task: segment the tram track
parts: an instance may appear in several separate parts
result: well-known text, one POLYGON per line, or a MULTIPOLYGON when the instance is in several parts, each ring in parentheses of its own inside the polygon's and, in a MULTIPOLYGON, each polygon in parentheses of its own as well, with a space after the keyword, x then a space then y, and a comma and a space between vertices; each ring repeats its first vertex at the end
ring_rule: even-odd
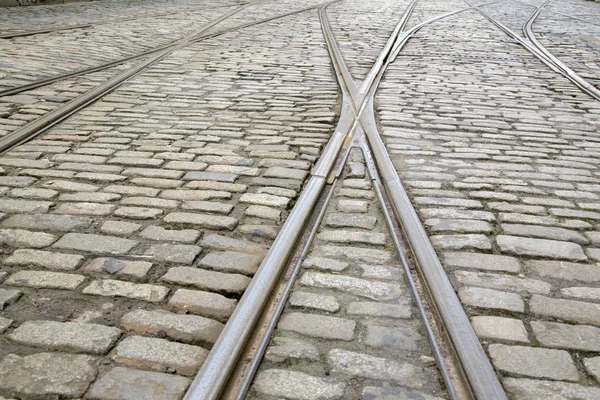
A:
MULTIPOLYGON (((231 375, 240 359, 251 365, 240 373, 242 382, 238 394, 228 392, 227 398, 243 399, 265 349, 298 271, 336 184, 350 148, 355 148, 357 140, 366 158, 372 160, 371 178, 380 189, 377 196, 383 209, 390 204, 406 237, 418 266, 420 285, 425 286, 438 317, 436 322, 448 336, 454 359, 458 362, 457 375, 451 377, 421 301, 422 294, 416 289, 417 285, 411 280, 411 290, 417 303, 448 392, 452 399, 459 398, 455 386, 461 386, 461 398, 490 399, 505 400, 506 396, 484 351, 451 285, 420 221, 402 185, 377 129, 374 113, 373 98, 387 66, 392 62, 413 34, 426 25, 471 9, 470 7, 437 16, 419 24, 404 33, 403 30, 416 4, 416 0, 411 2, 364 81, 358 85, 348 70, 329 24, 325 5, 318 8, 324 35, 338 82, 342 92, 342 109, 336 129, 313 170, 306 186, 255 276, 187 392, 184 399, 218 399, 226 387, 230 387, 231 375), (262 338, 248 343, 263 309, 272 310, 262 338), (266 305, 291 257, 297 260, 283 283, 275 305, 266 305), (304 250, 294 258, 294 244, 299 241, 305 243, 304 250), (302 239, 306 221, 315 221, 307 237, 302 239), (244 346, 253 348, 250 357, 244 346)), ((389 212, 386 219, 404 268, 411 275, 389 212)))
POLYGON ((480 8, 489 4, 475 5, 469 0, 464 1, 473 7, 483 16, 520 44, 527 50, 537 57, 541 61, 555 72, 560 74, 569 80, 583 92, 596 100, 600 100, 600 90, 583 78, 555 56, 542 45, 536 37, 533 28, 533 24, 550 0, 548 0, 538 7, 524 24, 522 28, 525 36, 525 40, 501 22, 491 16, 480 8))
MULTIPOLYGON (((147 56, 151 57, 120 73, 104 83, 70 101, 62 106, 10 133, 0 139, 0 153, 4 153, 16 146, 30 140, 111 92, 128 80, 163 59, 176 50, 195 43, 217 37, 226 33, 250 27, 307 11, 319 7, 319 5, 309 6, 282 14, 210 33, 205 33, 218 24, 249 6, 248 4, 239 7, 217 18, 203 27, 202 29, 172 43, 135 56, 106 64, 101 66, 71 74, 63 75, 45 81, 27 85, 28 89, 44 86, 67 78, 104 70, 127 61, 138 59, 147 56)), ((7 95, 6 92, 0 92, 0 97, 7 95)), ((14 94, 19 92, 8 92, 14 94)))
MULTIPOLYGON (((155 18, 169 15, 173 15, 173 11, 169 12, 165 12, 150 14, 144 14, 137 16, 122 18, 114 18, 73 25, 43 27, 36 29, 24 31, 6 32, 0 32, 0 39, 8 39, 31 36, 42 34, 58 32, 69 30, 89 28, 93 27, 97 25, 102 25, 118 23, 150 18, 155 18)), ((211 7, 211 9, 226 7, 232 7, 236 5, 243 5, 247 3, 239 3, 241 4, 226 5, 211 7)), ((179 11, 175 11, 176 14, 179 11)))

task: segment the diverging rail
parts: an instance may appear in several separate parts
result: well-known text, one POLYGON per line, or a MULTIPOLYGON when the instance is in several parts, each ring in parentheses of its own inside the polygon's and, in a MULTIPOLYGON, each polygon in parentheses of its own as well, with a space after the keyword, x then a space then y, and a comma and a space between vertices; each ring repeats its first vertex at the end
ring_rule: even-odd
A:
MULTIPOLYGON (((349 145, 354 135, 365 133, 370 149, 363 146, 363 150, 372 155, 381 176, 381 182, 418 263, 418 268, 440 318, 440 322, 447 333, 467 387, 468 397, 480 400, 503 400, 507 399, 486 354, 481 346, 419 219, 402 185, 377 129, 374 116, 373 97, 385 70, 412 35, 424 26, 443 18, 471 9, 470 7, 435 17, 412 28, 405 33, 401 33, 417 0, 413 0, 407 9, 364 82, 358 87, 346 66, 328 21, 325 5, 318 9, 326 42, 343 96, 342 110, 337 127, 313 171, 305 188, 264 260, 185 396, 184 400, 210 400, 219 398, 267 301, 269 296, 287 263, 322 192, 344 145, 349 145)), ((442 358, 436 350, 437 346, 432 333, 428 332, 450 395, 457 398, 442 358)), ((414 293, 418 300, 419 293, 414 293)))

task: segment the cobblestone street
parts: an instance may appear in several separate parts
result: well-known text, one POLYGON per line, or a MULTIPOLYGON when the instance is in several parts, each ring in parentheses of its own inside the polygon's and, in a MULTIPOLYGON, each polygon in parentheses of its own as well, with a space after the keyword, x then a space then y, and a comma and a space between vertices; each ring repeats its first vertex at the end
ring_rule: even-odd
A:
POLYGON ((600 1, 522 0, 400 0, 364 1, 278 0, 99 0, 0 9, 0 400, 75 399, 118 400, 290 399, 435 400, 598 400, 600 392, 600 1), (467 324, 453 329, 445 310, 454 303, 467 324), (215 370, 221 379, 213 388, 201 387, 215 370))

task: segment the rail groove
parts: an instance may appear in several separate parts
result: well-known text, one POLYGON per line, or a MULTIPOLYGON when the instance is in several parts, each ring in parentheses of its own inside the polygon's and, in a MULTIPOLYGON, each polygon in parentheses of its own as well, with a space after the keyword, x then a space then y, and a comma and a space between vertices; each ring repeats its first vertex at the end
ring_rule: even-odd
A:
MULTIPOLYGON (((359 87, 348 71, 328 21, 325 4, 318 9, 325 39, 342 93, 342 110, 336 129, 314 169, 304 190, 235 310, 184 397, 184 400, 210 400, 219 398, 229 377, 272 290, 287 263, 321 193, 326 185, 326 178, 335 185, 336 175, 329 177, 343 145, 349 146, 355 133, 365 133, 373 156, 389 199, 409 242, 418 264, 419 270, 428 289, 460 364, 471 397, 481 400, 506 400, 506 396, 485 353, 482 348, 417 215, 402 185, 377 129, 374 114, 373 97, 387 67, 394 59, 412 35, 425 25, 470 9, 470 7, 435 17, 401 33, 417 0, 410 5, 391 35, 373 67, 359 87)), ((438 364, 446 382, 449 392, 453 399, 457 397, 432 333, 429 332, 433 347, 437 352, 438 364)), ((259 347, 264 352, 264 341, 259 347)), ((252 371, 245 381, 251 379, 252 371)), ((243 383, 246 391, 248 383, 243 383)), ((244 398, 242 392, 238 399, 244 398)))

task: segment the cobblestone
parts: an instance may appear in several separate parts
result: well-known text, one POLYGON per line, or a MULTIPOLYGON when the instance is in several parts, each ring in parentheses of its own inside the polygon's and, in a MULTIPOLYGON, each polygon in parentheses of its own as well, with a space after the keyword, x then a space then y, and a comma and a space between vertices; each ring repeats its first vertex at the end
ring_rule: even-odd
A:
POLYGON ((27 321, 15 329, 9 336, 13 341, 38 347, 42 347, 48 349, 69 351, 76 352, 84 352, 94 354, 105 354, 121 335, 121 331, 117 328, 104 326, 104 325, 73 322, 37 321, 27 321))

